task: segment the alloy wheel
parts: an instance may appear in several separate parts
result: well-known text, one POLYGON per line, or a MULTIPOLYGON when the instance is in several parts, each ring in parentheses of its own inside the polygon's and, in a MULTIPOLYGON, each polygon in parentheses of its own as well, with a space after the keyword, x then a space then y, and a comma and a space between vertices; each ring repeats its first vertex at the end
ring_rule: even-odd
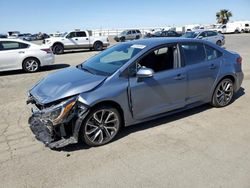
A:
POLYGON ((227 79, 223 80, 218 86, 216 92, 216 102, 221 106, 225 106, 229 104, 233 96, 233 84, 231 80, 227 79))
POLYGON ((106 143, 113 139, 119 130, 120 122, 118 115, 114 111, 107 109, 103 109, 97 111, 92 114, 86 122, 85 129, 85 134, 89 142, 91 142, 91 145, 101 145, 106 143))
POLYGON ((29 59, 31 60, 27 60, 25 64, 25 69, 29 72, 33 72, 37 71, 39 67, 39 63, 35 60, 33 59, 29 59))

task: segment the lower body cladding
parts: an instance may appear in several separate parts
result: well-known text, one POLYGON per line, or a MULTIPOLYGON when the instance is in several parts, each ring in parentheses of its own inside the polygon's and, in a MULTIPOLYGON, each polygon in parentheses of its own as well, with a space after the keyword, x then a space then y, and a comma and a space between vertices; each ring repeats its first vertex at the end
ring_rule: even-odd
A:
MULTIPOLYGON (((35 105, 32 109, 32 115, 29 119, 30 128, 31 130, 34 134, 37 139, 42 142, 47 146, 51 148, 60 148, 66 146, 70 144, 78 143, 78 138, 80 129, 83 121, 87 115, 88 113, 88 109, 86 108, 79 113, 79 109, 76 109, 77 105, 76 104, 58 121, 49 120, 48 116, 44 114, 47 114, 42 110, 38 110, 36 106, 35 105)), ((61 114, 59 116, 63 114, 63 110, 57 114, 61 114)))

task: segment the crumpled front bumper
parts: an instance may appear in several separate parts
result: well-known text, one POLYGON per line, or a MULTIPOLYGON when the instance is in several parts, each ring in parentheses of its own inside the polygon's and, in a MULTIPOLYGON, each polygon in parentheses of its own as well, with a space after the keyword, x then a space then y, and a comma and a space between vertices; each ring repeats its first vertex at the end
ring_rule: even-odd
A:
POLYGON ((72 135, 73 136, 67 137, 69 138, 60 137, 61 134, 62 136, 64 131, 65 132, 63 125, 56 125, 60 127, 58 127, 60 132, 56 134, 55 130, 55 126, 42 122, 39 118, 32 116, 29 119, 30 128, 33 133, 34 134, 36 139, 42 142, 47 146, 52 149, 55 148, 61 148, 70 144, 78 143, 78 139, 77 137, 72 135))

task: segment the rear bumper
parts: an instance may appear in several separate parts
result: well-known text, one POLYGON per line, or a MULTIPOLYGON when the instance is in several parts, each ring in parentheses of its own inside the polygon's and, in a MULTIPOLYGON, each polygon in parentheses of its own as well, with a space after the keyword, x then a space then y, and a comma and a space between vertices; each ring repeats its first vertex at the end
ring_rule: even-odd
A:
POLYGON ((43 57, 41 64, 41 66, 50 65, 54 64, 55 60, 55 57, 53 53, 49 54, 43 57))
POLYGON ((235 87, 235 92, 237 92, 240 88, 244 78, 244 73, 242 72, 238 72, 234 75, 236 76, 235 87))

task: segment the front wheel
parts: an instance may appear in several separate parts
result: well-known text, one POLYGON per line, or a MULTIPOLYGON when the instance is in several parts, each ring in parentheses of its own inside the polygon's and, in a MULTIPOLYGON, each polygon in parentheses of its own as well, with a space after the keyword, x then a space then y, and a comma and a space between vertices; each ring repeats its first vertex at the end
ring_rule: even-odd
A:
POLYGON ((97 108, 96 108, 90 112, 86 119, 83 123, 80 132, 80 137, 87 145, 92 146, 100 146, 105 144, 109 142, 114 139, 114 138, 117 134, 120 128, 121 124, 121 118, 119 113, 118 110, 110 106, 101 106, 97 108))
POLYGON ((214 92, 213 97, 211 102, 212 106, 217 107, 223 107, 229 105, 232 100, 234 92, 234 85, 231 79, 225 78, 227 79, 223 79, 217 86, 214 92))

